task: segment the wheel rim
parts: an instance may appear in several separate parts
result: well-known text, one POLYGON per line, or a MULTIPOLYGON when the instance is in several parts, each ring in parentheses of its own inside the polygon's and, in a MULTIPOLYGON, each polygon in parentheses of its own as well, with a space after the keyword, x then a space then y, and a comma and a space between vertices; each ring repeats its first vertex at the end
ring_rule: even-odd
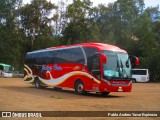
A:
POLYGON ((136 80, 134 78, 133 82, 136 83, 136 80))
POLYGON ((78 92, 82 92, 84 87, 83 88, 83 84, 79 84, 78 87, 78 92))
POLYGON ((37 80, 35 84, 38 89, 39 85, 39 84, 37 80))

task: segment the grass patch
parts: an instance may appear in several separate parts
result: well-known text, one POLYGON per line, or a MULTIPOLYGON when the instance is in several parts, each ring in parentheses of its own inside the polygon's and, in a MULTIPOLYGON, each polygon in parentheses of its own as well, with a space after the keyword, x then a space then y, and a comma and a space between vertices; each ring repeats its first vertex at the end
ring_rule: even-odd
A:
POLYGON ((51 95, 50 98, 55 98, 55 96, 51 95))
POLYGON ((64 97, 56 97, 56 99, 64 99, 64 97))
POLYGON ((60 99, 64 99, 64 97, 51 95, 50 98, 60 99))

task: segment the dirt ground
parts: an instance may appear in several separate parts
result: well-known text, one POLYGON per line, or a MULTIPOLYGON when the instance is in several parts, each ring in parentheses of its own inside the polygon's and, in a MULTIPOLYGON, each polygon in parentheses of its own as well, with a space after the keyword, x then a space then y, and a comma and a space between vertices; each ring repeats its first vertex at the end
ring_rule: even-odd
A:
MULTIPOLYGON (((133 83, 133 87, 132 92, 128 93, 110 93, 109 96, 103 97, 101 95, 93 94, 95 93, 90 93, 84 96, 78 95, 75 94, 73 90, 61 90, 57 91, 51 88, 42 89, 38 89, 34 88, 35 87, 30 84, 24 83, 23 78, 0 78, 0 111, 160 111, 160 83, 133 83)), ((135 120, 144 119, 142 118, 136 118, 135 120)), ((149 119, 156 119, 154 118, 146 118, 149 119)), ((117 119, 118 120, 122 118, 120 118, 115 118, 117 119)), ((57 119, 62 119, 60 118, 54 118, 57 119)), ((157 120, 160 119, 160 118, 156 118, 157 120)), ((128 118, 131 119, 135 119, 133 118, 128 118)), ((73 119, 75 118, 71 118, 69 119, 73 119)), ((96 119, 98 118, 94 118, 92 119, 96 119)), ((128 119, 124 118, 124 120, 128 119)), ((110 119, 116 119, 112 118, 110 119)))

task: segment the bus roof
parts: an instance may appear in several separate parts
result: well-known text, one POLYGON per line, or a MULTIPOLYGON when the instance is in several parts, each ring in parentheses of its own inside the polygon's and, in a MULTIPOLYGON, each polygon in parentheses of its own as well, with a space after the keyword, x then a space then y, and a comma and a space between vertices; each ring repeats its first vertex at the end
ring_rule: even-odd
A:
POLYGON ((12 66, 7 64, 2 63, 0 63, 0 65, 5 66, 12 66))
POLYGON ((96 48, 101 51, 102 50, 116 51, 120 52, 127 53, 126 51, 116 46, 108 44, 101 43, 97 43, 92 42, 88 43, 84 43, 71 45, 63 46, 54 47, 46 48, 50 50, 51 49, 55 49, 64 48, 77 46, 88 47, 92 47, 96 48))
POLYGON ((99 51, 104 50, 115 51, 124 53, 128 53, 126 51, 116 46, 108 44, 100 43, 88 42, 90 43, 83 43, 79 44, 67 45, 63 46, 51 47, 46 49, 42 49, 30 52, 27 52, 27 54, 30 54, 39 52, 50 51, 60 49, 68 48, 79 47, 77 46, 84 47, 90 47, 97 48, 99 51))

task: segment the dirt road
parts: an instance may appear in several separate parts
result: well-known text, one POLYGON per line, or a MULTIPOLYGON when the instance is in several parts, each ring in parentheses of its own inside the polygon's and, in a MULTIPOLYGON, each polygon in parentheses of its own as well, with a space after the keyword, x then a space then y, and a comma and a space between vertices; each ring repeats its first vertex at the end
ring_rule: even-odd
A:
POLYGON ((29 84, 24 83, 24 82, 22 78, 0 78, 0 111, 73 111, 127 111, 160 111, 160 84, 158 83, 134 83, 133 85, 133 89, 131 93, 110 93, 110 95, 106 97, 103 97, 100 95, 95 94, 91 93, 86 96, 76 95, 73 90, 63 90, 57 91, 51 88, 41 89, 37 89, 33 86, 29 84))

